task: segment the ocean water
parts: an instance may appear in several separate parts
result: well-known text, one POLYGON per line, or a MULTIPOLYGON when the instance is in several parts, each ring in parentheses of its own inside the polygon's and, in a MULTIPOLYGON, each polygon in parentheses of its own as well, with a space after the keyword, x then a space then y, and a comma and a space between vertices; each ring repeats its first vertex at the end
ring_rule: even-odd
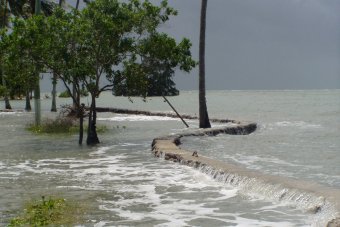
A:
MULTIPOLYGON (((37 136, 25 130, 26 125, 33 121, 33 113, 17 111, 13 113, 0 113, 0 226, 5 226, 11 218, 17 216, 25 203, 33 198, 44 196, 62 196, 83 206, 86 210, 81 226, 324 226, 326 222, 337 214, 331 209, 315 214, 291 201, 277 201, 255 191, 245 191, 217 180, 210 175, 199 170, 153 157, 151 153, 151 142, 154 137, 182 132, 187 130, 180 120, 171 118, 105 113, 99 113, 98 125, 105 124, 109 129, 107 133, 99 135, 101 142, 97 147, 77 146, 77 136, 37 136)), ((208 108, 210 117, 231 119, 257 122, 259 127, 255 133, 245 136, 219 135, 215 137, 184 138, 182 147, 189 150, 197 150, 199 154, 232 163, 263 173, 314 182, 340 191, 340 90, 316 90, 314 91, 207 91, 208 108)), ((98 106, 148 110, 152 111, 171 112, 170 107, 160 98, 150 98, 145 102, 137 98, 131 102, 125 97, 114 97, 109 93, 104 93, 98 100, 98 106)), ((183 91, 180 96, 168 98, 181 114, 198 115, 197 91, 183 91)), ((43 113, 45 117, 53 118, 57 114, 49 113, 51 99, 42 100, 43 113)), ((25 101, 12 101, 12 106, 17 110, 23 109, 25 101)), ((189 128, 197 128, 198 121, 188 120, 189 128)), ((58 105, 69 103, 70 99, 57 99, 58 105)), ((89 99, 84 98, 83 102, 87 104, 89 99)))

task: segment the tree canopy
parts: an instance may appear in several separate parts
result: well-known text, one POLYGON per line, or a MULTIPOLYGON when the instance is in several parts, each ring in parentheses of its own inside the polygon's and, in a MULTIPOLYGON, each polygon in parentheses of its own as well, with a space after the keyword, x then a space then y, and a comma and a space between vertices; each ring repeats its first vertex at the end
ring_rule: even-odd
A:
POLYGON ((58 7, 51 16, 47 17, 43 15, 34 15, 26 20, 19 19, 13 20, 13 31, 9 34, 1 33, 1 42, 6 42, 5 64, 8 69, 12 78, 16 76, 24 77, 22 84, 32 74, 52 70, 63 82, 67 89, 71 92, 70 84, 75 83, 79 92, 83 87, 90 93, 91 101, 87 144, 99 143, 96 131, 96 98, 100 96, 101 92, 118 88, 125 89, 127 95, 138 95, 144 97, 159 92, 163 93, 175 88, 171 78, 176 68, 188 72, 197 64, 191 57, 190 49, 191 45, 190 41, 184 38, 180 43, 166 34, 158 32, 157 28, 178 13, 173 8, 169 7, 167 1, 163 1, 157 6, 147 1, 132 0, 128 1, 108 0, 97 0, 90 3, 81 11, 72 10, 68 12, 58 7), (161 87, 162 92, 155 89, 161 87))

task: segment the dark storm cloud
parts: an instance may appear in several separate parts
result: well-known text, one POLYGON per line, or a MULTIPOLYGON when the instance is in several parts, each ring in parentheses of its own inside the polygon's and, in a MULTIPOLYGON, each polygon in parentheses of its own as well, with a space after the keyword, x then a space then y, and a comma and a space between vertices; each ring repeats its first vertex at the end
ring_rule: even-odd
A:
MULTIPOLYGON (((340 15, 340 1, 336 0, 210 0, 208 4, 207 20, 206 63, 207 89, 302 89, 325 88, 340 88, 340 15)), ((161 29, 179 38, 185 36, 191 39, 193 43, 193 54, 198 60, 198 51, 200 0, 169 0, 170 5, 179 10, 179 15, 161 29)), ((176 80, 178 87, 184 89, 197 89, 197 69, 188 75, 177 73, 176 80)))

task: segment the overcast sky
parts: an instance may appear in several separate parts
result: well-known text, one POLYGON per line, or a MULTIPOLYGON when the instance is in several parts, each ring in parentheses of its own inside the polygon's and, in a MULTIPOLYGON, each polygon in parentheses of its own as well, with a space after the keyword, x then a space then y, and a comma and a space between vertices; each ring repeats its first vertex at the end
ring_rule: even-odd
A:
MULTIPOLYGON (((207 12, 206 49, 206 89, 255 89, 259 90, 266 89, 340 89, 340 0, 209 0, 207 12)), ((170 6, 178 10, 179 15, 171 18, 169 22, 161 27, 162 31, 169 33, 179 40, 183 37, 189 37, 193 44, 192 51, 193 58, 198 59, 199 27, 201 0, 168 0, 170 6)), ((175 80, 178 88, 182 90, 198 90, 198 67, 189 74, 176 72, 175 80)), ((151 0, 158 4, 161 0, 151 0)), ((51 84, 46 79, 43 84, 51 84)))
MULTIPOLYGON (((206 49, 206 73, 207 89, 327 89, 340 88, 340 0, 209 0, 207 12, 206 49)), ((163 30, 179 38, 184 36, 190 38, 193 44, 192 55, 198 60, 198 53, 200 8, 201 0, 169 0, 169 4, 178 10, 179 15, 172 18, 168 24, 162 27, 163 30)), ((198 89, 198 69, 194 69, 190 74, 176 73, 175 80, 179 89, 198 89)))

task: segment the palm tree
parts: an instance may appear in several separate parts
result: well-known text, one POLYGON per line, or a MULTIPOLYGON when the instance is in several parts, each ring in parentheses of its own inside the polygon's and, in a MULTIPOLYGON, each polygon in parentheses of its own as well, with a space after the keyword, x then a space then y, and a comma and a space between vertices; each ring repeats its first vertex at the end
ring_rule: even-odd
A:
MULTIPOLYGON (((3 0, 4 2, 1 1, 2 5, 3 5, 3 9, 1 11, 2 15, 3 14, 1 19, 2 19, 0 30, 8 25, 8 18, 7 7, 8 3, 7 0, 3 0)), ((5 109, 12 109, 9 100, 7 93, 6 95, 7 91, 4 96, 5 105, 5 109)), ((1 70, 0 68, 1 73, 2 83, 3 87, 6 87, 6 84, 5 75, 2 68, 1 70)))
MULTIPOLYGON (((58 80, 57 76, 53 71, 52 84, 52 101, 51 112, 57 112, 56 101, 56 96, 57 92, 56 90, 57 80, 58 80)), ((63 0, 59 0, 58 6, 62 8, 63 0)))
POLYGON ((201 12, 200 21, 200 32, 199 53, 199 127, 202 128, 211 128, 211 125, 209 119, 206 102, 205 83, 205 42, 206 20, 207 0, 202 0, 201 12))

